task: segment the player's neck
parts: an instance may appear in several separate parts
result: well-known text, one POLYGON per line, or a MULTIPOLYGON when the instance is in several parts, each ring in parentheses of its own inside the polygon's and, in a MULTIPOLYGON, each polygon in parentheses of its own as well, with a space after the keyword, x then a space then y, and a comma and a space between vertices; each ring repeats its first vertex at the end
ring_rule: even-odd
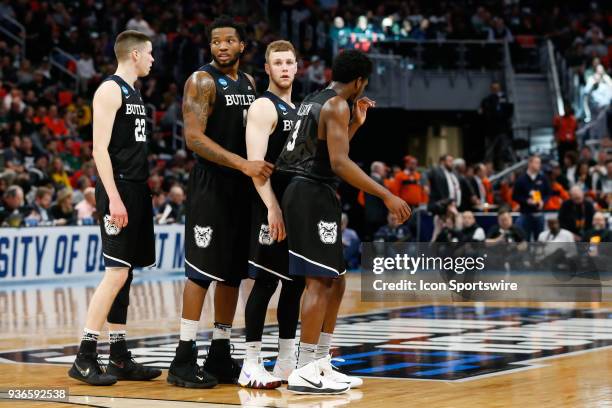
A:
POLYGON ((134 83, 135 83, 138 77, 135 68, 132 67, 119 64, 115 74, 116 75, 122 78, 126 83, 132 87, 134 87, 134 83))
POLYGON ((285 102, 290 105, 292 105, 291 97, 292 93, 292 85, 288 88, 284 89, 277 86, 274 82, 270 81, 269 86, 267 90, 275 95, 285 102))
POLYGON ((328 87, 326 88, 334 90, 338 95, 339 96, 347 100, 347 102, 351 95, 352 91, 348 89, 347 85, 338 82, 332 81, 328 87))
POLYGON ((220 72, 234 80, 237 80, 238 76, 239 65, 239 61, 238 61, 234 64, 231 66, 226 67, 222 67, 218 65, 216 61, 214 61, 210 64, 214 67, 220 72))

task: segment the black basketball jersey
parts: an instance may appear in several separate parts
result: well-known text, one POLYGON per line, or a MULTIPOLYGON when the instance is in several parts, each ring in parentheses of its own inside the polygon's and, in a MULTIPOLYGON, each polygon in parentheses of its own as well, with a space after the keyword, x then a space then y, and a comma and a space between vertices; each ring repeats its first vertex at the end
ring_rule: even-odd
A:
POLYGON ((277 121, 275 129, 269 136, 267 150, 265 157, 266 162, 275 163, 284 147, 291 130, 296 120, 297 114, 297 109, 292 107, 275 94, 269 91, 265 91, 260 98, 267 98, 273 103, 277 113, 277 121))
MULTIPOLYGON (((207 64, 199 69, 210 74, 215 82, 216 95, 212 113, 208 118, 205 134, 225 149, 242 157, 246 158, 246 139, 245 135, 247 114, 249 106, 256 100, 255 90, 252 83, 244 73, 239 70, 237 80, 232 79, 221 72, 211 64, 207 64)), ((238 171, 224 166, 220 166, 198 156, 199 162, 207 166, 216 167, 220 170, 231 173, 238 174, 238 171)))
POLYGON ((104 81, 113 81, 119 85, 121 91, 122 103, 115 116, 108 150, 112 165, 114 178, 120 180, 143 182, 147 180, 149 176, 147 141, 149 130, 146 121, 147 117, 145 107, 140 93, 129 85, 120 77, 116 75, 111 75, 104 81))
POLYGON ((332 170, 327 145, 327 141, 318 139, 318 130, 321 110, 326 101, 338 95, 333 89, 325 89, 307 97, 301 104, 297 113, 297 120, 285 145, 276 163, 277 170, 295 174, 316 180, 337 187, 340 181, 332 170))

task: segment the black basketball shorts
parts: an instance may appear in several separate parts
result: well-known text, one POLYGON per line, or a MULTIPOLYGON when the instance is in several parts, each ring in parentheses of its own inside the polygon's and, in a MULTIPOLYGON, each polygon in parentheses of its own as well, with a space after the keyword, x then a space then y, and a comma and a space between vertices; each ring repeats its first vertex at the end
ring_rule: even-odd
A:
POLYGON ((115 184, 128 215, 128 226, 120 228, 110 222, 109 199, 101 181, 97 183, 95 192, 97 212, 101 231, 103 256, 106 267, 152 267, 156 264, 155 251, 155 241, 151 191, 145 182, 134 182, 115 180, 115 184))
POLYGON ((240 174, 229 174, 208 166, 196 164, 191 171, 187 190, 185 236, 185 273, 188 278, 203 280, 236 283, 248 276, 249 235, 251 223, 251 205, 254 188, 251 179, 240 174))
MULTIPOLYGON (((253 279, 263 279, 276 280, 279 278, 285 280, 292 280, 289 276, 289 263, 287 238, 280 242, 272 240, 268 223, 268 210, 258 194, 255 194, 251 208, 252 208, 250 247, 249 256, 249 277, 253 279)), ((276 173, 272 175, 271 181, 274 193, 280 205, 284 193, 290 181, 290 177, 276 173)))
POLYGON ((288 238, 289 254, 289 274, 293 275, 335 278, 346 273, 340 227, 341 223, 341 208, 340 203, 333 188, 326 184, 302 177, 295 177, 288 187, 283 197, 282 204, 288 238))

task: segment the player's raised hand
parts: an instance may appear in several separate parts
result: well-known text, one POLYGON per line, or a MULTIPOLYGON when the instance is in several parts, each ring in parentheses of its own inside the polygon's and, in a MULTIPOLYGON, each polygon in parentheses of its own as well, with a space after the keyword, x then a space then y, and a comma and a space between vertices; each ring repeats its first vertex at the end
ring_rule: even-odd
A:
POLYGON ((353 121, 356 125, 361 126, 365 122, 368 108, 375 107, 376 102, 372 100, 367 97, 362 97, 356 101, 353 107, 353 111, 352 113, 353 117, 353 121))
POLYGON ((273 240, 278 242, 284 240, 286 236, 285 228, 281 209, 277 207, 268 211, 268 223, 270 231, 270 235, 273 240))
POLYGON ((402 224, 410 218, 411 214, 411 210, 409 205, 402 199, 390 193, 389 195, 384 201, 385 206, 388 208, 389 212, 395 215, 399 223, 402 224))
POLYGON ((127 211, 124 204, 120 197, 115 199, 110 199, 109 208, 111 218, 110 221, 116 226, 120 228, 125 228, 128 224, 128 216, 127 211))
POLYGON ((274 169, 274 165, 265 161, 261 160, 251 160, 246 162, 243 167, 242 172, 246 175, 250 177, 260 177, 266 179, 270 177, 274 169))

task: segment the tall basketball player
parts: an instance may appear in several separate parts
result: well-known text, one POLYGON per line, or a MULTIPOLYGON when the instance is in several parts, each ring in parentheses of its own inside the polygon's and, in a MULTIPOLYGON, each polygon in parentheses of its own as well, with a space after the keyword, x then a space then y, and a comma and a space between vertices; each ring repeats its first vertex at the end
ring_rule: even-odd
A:
POLYGON ((133 86, 137 78, 148 75, 153 61, 151 42, 147 36, 136 31, 125 31, 118 35, 114 47, 118 65, 115 74, 106 78, 95 93, 93 101, 93 154, 101 182, 96 185, 96 204, 100 220, 103 254, 106 268, 105 273, 90 302, 85 328, 77 357, 69 372, 71 377, 93 385, 112 385, 118 380, 148 380, 161 376, 161 370, 150 368, 135 362, 126 347, 125 330, 133 268, 155 265, 155 248, 151 194, 146 183, 149 175, 147 156, 147 142, 149 131, 146 125, 146 110, 140 94, 133 86), (110 355, 108 368, 105 372, 99 363, 96 352, 97 340, 106 319, 109 323, 110 335, 110 355))
MULTIPOLYGON (((332 368, 329 355, 318 359, 316 354, 322 330, 329 335, 333 332, 338 311, 344 291, 344 263, 339 228, 341 221, 341 207, 336 195, 339 178, 359 189, 381 198, 391 212, 403 223, 410 215, 410 209, 406 203, 372 180, 349 157, 349 142, 366 118, 366 111, 375 103, 367 98, 358 99, 366 87, 372 68, 371 61, 361 52, 349 49, 335 58, 332 69, 332 83, 324 90, 309 97, 301 104, 293 131, 277 162, 278 170, 296 174, 284 195, 282 205, 286 223, 289 249, 289 270, 291 276, 306 276, 306 284, 301 313, 301 334, 297 367, 288 378, 288 390, 298 393, 317 394, 331 394, 344 392, 354 385, 361 385, 361 379, 346 376, 332 368), (349 102, 354 102, 352 120, 349 102)), ((320 344, 327 354, 330 344, 320 344)))
MULTIPOLYGON (((290 180, 285 174, 274 173, 270 179, 252 178, 259 195, 253 201, 252 209, 251 246, 249 261, 249 275, 255 282, 246 305, 245 315, 246 331, 246 357, 239 379, 240 386, 269 389, 279 387, 282 381, 287 381, 289 374, 295 367, 295 336, 299 314, 299 305, 304 286, 303 276, 288 277, 288 251, 284 224, 279 202, 290 180), (272 375, 266 370, 260 357, 262 337, 267 307, 280 280, 282 284, 277 312, 279 327, 279 354, 272 375)), ((286 41, 274 41, 267 46, 265 70, 269 77, 269 88, 249 108, 246 134, 248 159, 253 160, 264 160, 275 163, 285 143, 296 117, 296 110, 291 100, 292 85, 297 69, 296 53, 292 44, 286 41)))
POLYGON ((213 62, 193 73, 186 83, 183 104, 184 133, 187 145, 197 156, 197 163, 189 175, 185 230, 186 250, 185 259, 187 280, 184 288, 180 338, 175 357, 170 367, 167 382, 175 385, 196 388, 207 388, 219 383, 236 383, 240 372, 240 366, 230 357, 230 336, 241 280, 247 278, 251 203, 253 187, 250 177, 268 178, 273 170, 273 165, 262 160, 246 161, 245 129, 248 108, 255 99, 255 87, 252 78, 238 70, 240 57, 245 47, 245 30, 228 17, 222 16, 215 20, 209 27, 210 46, 213 62), (212 342, 203 368, 197 366, 196 332, 207 290, 212 281, 217 282, 214 297, 215 321, 212 342))

